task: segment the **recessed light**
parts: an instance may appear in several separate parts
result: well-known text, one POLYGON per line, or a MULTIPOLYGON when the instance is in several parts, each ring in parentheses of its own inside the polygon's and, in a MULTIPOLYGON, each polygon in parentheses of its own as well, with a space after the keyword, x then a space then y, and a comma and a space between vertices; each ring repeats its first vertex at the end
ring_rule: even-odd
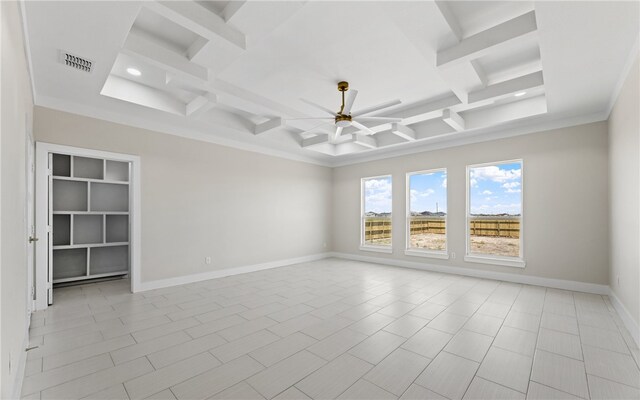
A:
POLYGON ((525 95, 526 93, 524 90, 523 92, 519 92, 514 94, 515 97, 519 97, 525 95))
POLYGON ((126 69, 126 72, 131 75, 136 77, 141 76, 141 71, 135 68, 130 67, 126 69))

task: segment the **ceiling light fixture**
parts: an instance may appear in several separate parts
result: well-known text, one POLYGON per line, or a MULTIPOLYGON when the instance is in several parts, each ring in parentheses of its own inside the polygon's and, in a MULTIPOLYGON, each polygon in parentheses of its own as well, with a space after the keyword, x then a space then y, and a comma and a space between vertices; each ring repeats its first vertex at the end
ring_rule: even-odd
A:
POLYGON ((522 91, 524 92, 519 92, 514 94, 515 97, 520 97, 526 94, 526 91, 522 91))
POLYGON ((126 69, 126 72, 131 75, 136 77, 141 76, 141 71, 135 68, 130 67, 126 69))

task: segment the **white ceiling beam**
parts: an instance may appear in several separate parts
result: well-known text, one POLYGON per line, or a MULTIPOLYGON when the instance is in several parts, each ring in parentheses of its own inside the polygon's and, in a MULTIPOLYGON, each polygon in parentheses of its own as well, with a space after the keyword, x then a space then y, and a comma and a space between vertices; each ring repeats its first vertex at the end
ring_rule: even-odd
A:
POLYGON ((191 1, 165 1, 157 2, 153 1, 144 4, 149 8, 176 23, 207 39, 214 40, 220 38, 243 50, 246 50, 246 39, 244 34, 228 25, 223 18, 199 4, 191 1))
POLYGON ((469 93, 468 99, 468 103, 472 103, 509 96, 515 93, 543 86, 544 82, 542 71, 538 71, 533 73, 492 85, 482 89, 469 93))
POLYGON ((197 97, 186 105, 186 115, 192 118, 196 118, 213 108, 217 103, 217 97, 212 93, 207 93, 206 95, 197 97))
POLYGON ((442 120, 454 129, 459 132, 465 130, 465 121, 459 114, 454 111, 446 108, 443 112, 442 120))
POLYGON ((358 134, 351 134, 351 139, 349 140, 353 143, 372 149, 374 149, 378 147, 375 137, 371 136, 364 135, 358 134))
POLYGON ((151 64, 174 74, 181 75, 185 74, 204 82, 209 81, 209 70, 206 68, 191 62, 185 57, 145 37, 134 32, 130 32, 125 42, 122 52, 128 55, 141 58, 151 64))
POLYGON ((415 141, 416 139, 416 134, 414 130, 402 124, 396 123, 392 123, 392 125, 391 132, 397 136, 402 138, 408 141, 415 141))
POLYGON ((191 60, 198 55, 199 52, 203 50, 203 49, 209 42, 209 40, 201 37, 198 37, 194 43, 188 48, 186 54, 188 59, 191 60))
POLYGON ((278 117, 269 120, 263 123, 255 125, 254 134, 259 134, 264 133, 283 126, 284 124, 283 119, 278 117))
POLYGON ((458 44, 438 52, 436 66, 441 67, 462 62, 470 61, 483 56, 500 48, 512 45, 520 39, 525 38, 537 30, 537 27, 534 10, 469 37, 463 40, 458 44))
POLYGON ((304 139, 302 139, 301 143, 301 147, 303 148, 307 148, 327 143, 329 142, 329 135, 327 135, 321 134, 310 138, 304 139))
POLYGON ((402 118, 402 123, 405 125, 410 125, 427 120, 440 117, 442 109, 455 106, 462 103, 456 95, 452 94, 450 95, 433 100, 429 100, 425 102, 414 103, 408 105, 404 108, 398 110, 385 116, 397 118, 402 118))
POLYGON ((246 1, 234 0, 235 1, 230 1, 224 8, 223 13, 222 11, 222 16, 226 22, 230 22, 236 14, 246 3, 246 1))
POLYGON ((451 30, 457 38, 459 41, 464 37, 463 32, 454 13, 450 9, 447 1, 437 0, 435 3, 446 22, 449 26, 451 30))

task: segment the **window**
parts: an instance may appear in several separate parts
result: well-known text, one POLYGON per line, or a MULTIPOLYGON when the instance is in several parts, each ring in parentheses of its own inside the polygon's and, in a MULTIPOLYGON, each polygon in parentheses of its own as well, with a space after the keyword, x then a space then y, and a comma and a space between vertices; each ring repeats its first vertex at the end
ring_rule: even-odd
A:
POLYGON ((407 249, 406 254, 411 255, 443 256, 447 255, 446 217, 447 213, 447 175, 445 169, 417 172, 407 174, 407 249))
POLYGON ((523 187, 522 172, 522 160, 518 160, 471 166, 467 166, 467 176, 468 180, 467 191, 468 198, 467 207, 467 261, 482 262, 504 265, 524 267, 522 245, 522 191, 523 187))
POLYGON ((361 189, 362 197, 361 248, 365 250, 375 250, 387 252, 391 252, 392 232, 392 180, 391 176, 382 176, 362 179, 362 185, 361 189))

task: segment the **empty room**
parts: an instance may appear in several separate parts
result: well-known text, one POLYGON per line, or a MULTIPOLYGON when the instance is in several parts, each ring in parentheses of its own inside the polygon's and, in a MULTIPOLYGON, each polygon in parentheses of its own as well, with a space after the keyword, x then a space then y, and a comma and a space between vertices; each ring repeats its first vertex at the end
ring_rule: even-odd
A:
POLYGON ((0 399, 304 400, 521 399, 640 399, 640 1, 361 1, 177 0, 69 1, 1 0, 0 11, 0 399))

